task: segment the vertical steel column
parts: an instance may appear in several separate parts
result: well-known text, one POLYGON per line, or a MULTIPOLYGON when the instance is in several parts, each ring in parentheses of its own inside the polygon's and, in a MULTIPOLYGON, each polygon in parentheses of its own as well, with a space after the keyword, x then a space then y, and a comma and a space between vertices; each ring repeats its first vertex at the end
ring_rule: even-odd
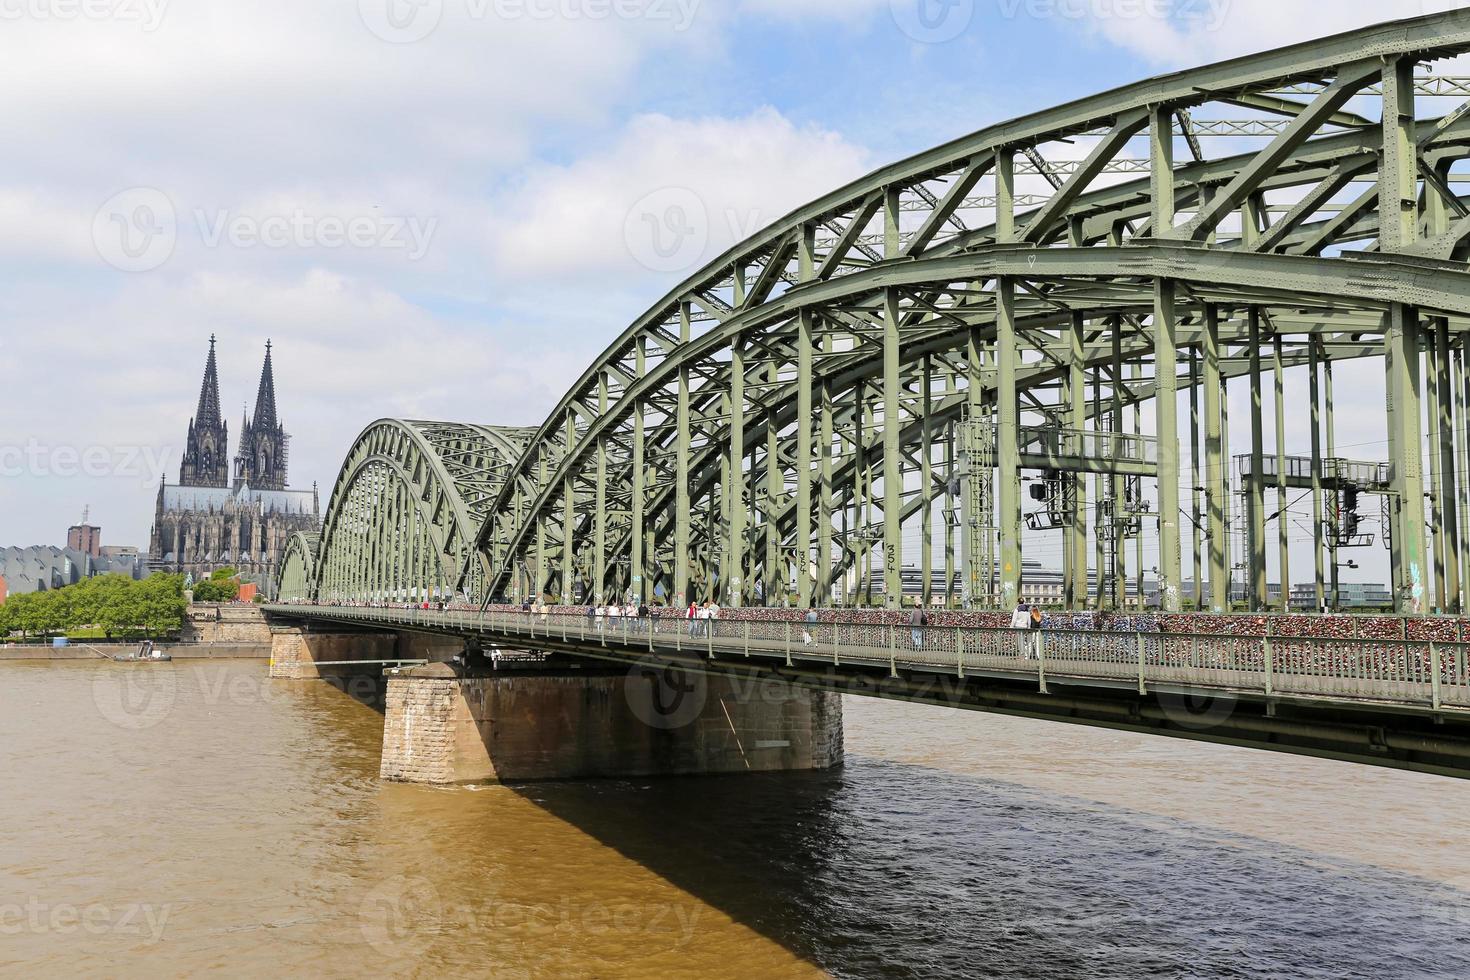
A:
MULTIPOLYGON (((1445 611, 1447 602, 1444 512, 1442 499, 1441 444, 1437 434, 1440 417, 1441 396, 1439 358, 1433 319, 1424 323, 1426 372, 1425 387, 1426 431, 1428 435, 1429 474, 1428 515, 1434 577, 1434 611, 1438 613, 1445 611)), ((1432 189, 1429 196, 1434 197, 1432 189)))
MULTIPOLYGON (((954 608, 956 573, 955 527, 957 519, 956 512, 957 508, 955 490, 959 478, 958 474, 955 424, 951 421, 946 425, 944 442, 945 450, 945 539, 944 543, 945 609, 954 608)), ((957 390, 954 375, 950 373, 947 391, 952 392, 957 390)))
POLYGON ((1258 308, 1252 306, 1248 312, 1249 366, 1251 409, 1251 437, 1250 476, 1245 488, 1248 535, 1248 566, 1251 584, 1250 595, 1251 610, 1258 612, 1268 609, 1269 600, 1266 564, 1264 513, 1264 491, 1263 406, 1261 367, 1261 315, 1258 308))
MULTIPOLYGON (((777 604, 777 592, 783 592, 781 573, 781 548, 782 540, 777 519, 785 487, 785 479, 780 462, 779 435, 775 426, 774 414, 768 412, 766 438, 766 509, 763 522, 766 540, 764 578, 765 604, 768 608, 777 604)), ((768 367, 767 380, 770 390, 775 390, 778 384, 776 365, 773 361, 768 367)))
POLYGON ((1203 369, 1205 448, 1205 492, 1211 613, 1222 614, 1229 610, 1228 580, 1228 552, 1225 529, 1225 507, 1228 500, 1228 474, 1223 454, 1222 433, 1222 383, 1219 332, 1219 310, 1212 304, 1205 307, 1205 332, 1203 369))
MULTIPOLYGON (((1156 399, 1156 429, 1159 442, 1158 463, 1160 554, 1159 575, 1160 607, 1164 612, 1177 612, 1181 606, 1179 583, 1181 566, 1179 524, 1180 467, 1178 454, 1177 393, 1177 311, 1175 282, 1159 278, 1155 284, 1154 333, 1156 399)), ((1173 228, 1175 221, 1174 152, 1173 109, 1165 106, 1154 106, 1150 112, 1151 193, 1154 234, 1158 236, 1173 228)))
POLYGON ((933 498, 932 425, 931 421, 932 403, 932 356, 926 353, 922 360, 922 375, 920 380, 921 416, 921 445, 920 478, 923 489, 920 496, 922 506, 920 527, 921 531, 920 553, 921 599, 926 608, 932 602, 933 540, 933 498))
POLYGON ((1285 439, 1283 336, 1273 328, 1273 371, 1276 463, 1279 583, 1281 608, 1284 613, 1290 612, 1290 593, 1291 589, 1289 543, 1290 524, 1288 515, 1287 466, 1285 439))
MULTIPOLYGON (((561 571, 560 594, 562 605, 569 605, 572 600, 572 583, 575 531, 576 490, 574 473, 570 469, 563 480, 563 544, 560 563, 561 571)), ((565 436, 567 453, 570 458, 577 444, 576 413, 573 409, 567 415, 565 436)))
MULTIPOLYGON (((1342 611, 1341 597, 1338 540, 1341 524, 1341 514, 1338 504, 1340 487, 1335 492, 1332 507, 1334 534, 1327 541, 1331 606, 1334 611, 1342 611)), ((1331 357, 1324 357, 1323 369, 1324 397, 1324 416, 1326 453, 1328 460, 1336 460, 1333 375, 1331 357)))
MULTIPOLYGON (((684 608, 688 603, 689 570, 689 550, 692 518, 690 492, 690 369, 682 355, 679 369, 675 426, 675 493, 676 497, 672 594, 677 608, 684 608)), ((679 325, 681 352, 692 340, 691 308, 687 300, 679 304, 679 325)))
POLYGON ((1014 608, 1019 600, 1022 581, 1019 427, 1019 409, 1017 383, 1019 352, 1016 336, 1015 283, 1008 277, 999 277, 996 282, 997 335, 996 352, 998 365, 997 380, 998 415, 997 456, 999 467, 999 516, 1001 551, 1000 556, 1000 579, 1002 608, 1014 608))
MULTIPOLYGON (((968 428, 963 437, 968 453, 964 464, 966 481, 993 481, 995 475, 988 467, 981 473, 977 464, 978 438, 974 432, 983 422, 984 397, 983 378, 985 343, 981 327, 972 322, 967 332, 966 347, 967 374, 966 417, 968 428)), ((980 597, 990 593, 990 583, 987 579, 982 586, 982 568, 985 548, 978 529, 992 525, 993 515, 975 513, 977 494, 968 486, 961 499, 961 522, 963 527, 961 545, 964 582, 961 589, 962 597, 973 607, 980 603, 980 597)), ((986 500, 992 499, 990 494, 984 494, 986 500)))
MULTIPOLYGON (((1073 508, 1068 529, 1069 577, 1065 602, 1070 609, 1084 609, 1087 605, 1088 581, 1087 524, 1087 501, 1086 478, 1082 473, 1069 474, 1073 489, 1073 508)), ((1078 433, 1087 427, 1087 403, 1084 347, 1087 321, 1085 315, 1079 312, 1073 312, 1068 337, 1068 361, 1069 427, 1078 433)))
MULTIPOLYGON (((1112 503, 1113 511, 1111 535, 1113 539, 1113 565, 1111 586, 1114 597, 1114 608, 1121 610, 1127 605, 1127 563, 1125 551, 1125 524, 1123 511, 1125 498, 1126 477, 1115 474, 1112 479, 1112 503)), ((1122 344, 1123 318, 1115 314, 1111 319, 1111 357, 1112 381, 1111 420, 1115 446, 1121 445, 1124 428, 1123 418, 1124 390, 1122 344)))
MULTIPOLYGON (((641 604, 651 598, 645 588, 645 486, 647 471, 645 456, 645 420, 643 403, 640 398, 633 411, 632 462, 630 509, 629 580, 634 599, 641 604)), ((644 339, 640 336, 635 342, 635 380, 642 380, 646 374, 646 348, 644 339)))
MULTIPOLYGON (((606 590, 607 573, 606 534, 607 486, 607 438, 601 437, 597 444, 594 525, 593 531, 594 541, 592 595, 591 600, 601 603, 606 590)), ((605 373, 599 376, 598 398, 600 414, 605 415, 608 409, 608 393, 607 378, 605 373)))
MULTIPOLYGON (((883 482, 884 552, 883 557, 885 606, 893 610, 902 604, 902 502, 903 480, 900 450, 901 341, 900 328, 900 295, 895 288, 885 290, 883 312, 883 482)), ((901 257, 901 196, 898 188, 890 186, 884 194, 884 253, 887 261, 901 257)))
POLYGON ((1447 610, 1458 614, 1463 611, 1462 585, 1460 573, 1462 545, 1459 526, 1459 471, 1454 442, 1454 417, 1455 387, 1453 383, 1452 357, 1447 318, 1435 318, 1435 341, 1437 349, 1439 406, 1438 433, 1441 460, 1441 511, 1444 524, 1447 610))
POLYGON ((1220 422, 1219 434, 1220 440, 1219 462, 1220 468, 1218 479, 1223 530, 1223 536, 1221 548, 1222 562, 1225 574, 1226 611, 1230 609, 1234 600, 1231 587, 1233 576, 1233 557, 1232 532, 1236 519, 1231 516, 1231 479, 1230 426, 1229 379, 1221 375, 1219 412, 1220 422))
POLYGON ((731 345, 730 437, 728 453, 729 483, 726 494, 728 539, 726 551, 729 564, 723 573, 728 586, 727 604, 737 609, 744 604, 746 570, 746 502, 747 486, 745 470, 745 361, 743 336, 735 335, 731 345))
POLYGON ((818 528, 818 538, 816 566, 815 600, 818 607, 832 604, 833 566, 832 544, 833 540, 834 478, 833 443, 834 439, 833 396, 830 382, 824 380, 820 390, 820 424, 818 528))
POLYGON ((1309 354, 1309 386, 1311 441, 1311 471, 1313 506, 1314 611, 1321 611, 1326 604, 1324 562, 1325 524, 1323 486, 1323 464, 1321 442, 1320 396, 1319 385, 1321 340, 1311 336, 1308 340, 1309 354))
POLYGON ((884 551, 882 557, 885 607, 892 609, 899 608, 902 598, 901 563, 902 533, 902 461, 900 455, 900 391, 901 387, 900 356, 899 295, 897 289, 885 289, 883 324, 883 501, 884 551))
POLYGON ((1200 393, 1201 375, 1201 346, 1192 344, 1189 349, 1189 368, 1190 388, 1189 395, 1191 438, 1191 512, 1193 567, 1193 608, 1198 611, 1203 609, 1205 602, 1204 569, 1205 561, 1202 539, 1202 528, 1203 518, 1201 492, 1202 484, 1200 393))
MULTIPOLYGON (((813 594, 811 545, 812 541, 813 385, 814 314, 808 307, 798 312, 797 351, 796 473, 797 477, 794 544, 799 606, 804 609, 811 606, 813 594)), ((801 227, 798 261, 798 277, 800 282, 809 282, 815 278, 815 224, 808 222, 801 227)))
MULTIPOLYGON (((1470 464, 1470 373, 1466 355, 1470 340, 1463 340, 1455 352, 1455 381, 1458 446, 1457 460, 1470 464)), ((1461 506, 1457 499, 1460 522, 1459 538, 1462 563, 1460 578, 1463 593, 1461 613, 1470 608, 1470 504, 1461 506)), ((1470 476, 1467 476, 1467 486, 1470 486, 1470 476)))
POLYGON ((1399 573, 1395 610, 1411 614, 1423 613, 1427 597, 1426 584, 1424 486, 1420 421, 1420 325, 1416 309, 1395 303, 1390 306, 1386 341, 1389 376, 1388 420, 1391 437, 1391 482, 1397 501, 1395 509, 1394 545, 1399 573))
MULTIPOLYGON (((548 572, 546 546, 546 515, 537 515, 533 518, 536 522, 536 538, 535 561, 537 578, 534 584, 534 600, 540 602, 545 593, 548 572)), ((545 487, 548 482, 548 457, 544 448, 538 452, 538 488, 545 487)))

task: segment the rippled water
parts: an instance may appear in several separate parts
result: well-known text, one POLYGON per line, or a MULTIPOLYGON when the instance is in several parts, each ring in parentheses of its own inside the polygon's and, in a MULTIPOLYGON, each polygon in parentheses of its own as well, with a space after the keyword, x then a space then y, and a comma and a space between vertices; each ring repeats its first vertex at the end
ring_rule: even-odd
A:
POLYGON ((317 682, 268 682, 259 662, 146 667, 0 664, 0 972, 18 975, 449 975, 507 977, 729 976, 1240 977, 1470 977, 1470 784, 1441 778, 909 705, 848 699, 848 767, 826 774, 441 789, 382 784, 376 777, 382 717, 371 707, 317 682), (120 713, 117 684, 142 669, 154 699, 120 713))

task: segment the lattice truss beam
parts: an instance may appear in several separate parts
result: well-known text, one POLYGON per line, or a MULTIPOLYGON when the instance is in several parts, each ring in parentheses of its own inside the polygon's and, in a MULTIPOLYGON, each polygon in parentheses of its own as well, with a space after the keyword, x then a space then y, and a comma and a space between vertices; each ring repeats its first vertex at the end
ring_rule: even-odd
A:
MULTIPOLYGON (((1204 431, 1209 579, 1225 578, 1227 501, 1219 385, 1246 376, 1259 396, 1263 348, 1276 347, 1281 368, 1309 367, 1314 383, 1334 360, 1385 357, 1393 438, 1395 580, 1410 606, 1427 598, 1421 458, 1422 351, 1434 352, 1428 385, 1439 409, 1454 409, 1470 320, 1470 200, 1458 190, 1470 174, 1470 84, 1450 70, 1470 46, 1470 12, 1412 19, 1142 82, 987 129, 878 171, 783 218, 697 272, 631 325, 569 390, 544 423, 503 452, 504 469, 478 482, 460 519, 477 521, 468 551, 462 528, 419 497, 389 512, 446 527, 442 581, 483 601, 541 594, 567 601, 625 597, 818 602, 877 589, 894 603, 906 563, 904 528, 918 531, 925 591, 942 545, 946 588, 978 602, 1014 602, 1020 582, 1020 471, 1041 466, 1026 434, 1042 429, 1108 433, 1122 446, 1125 416, 1148 402, 1160 451, 1152 462, 1064 457, 1072 523, 1064 529, 1069 598, 1086 600, 1088 574, 1103 577, 1101 553, 1089 563, 1087 509, 1118 506, 1123 479, 1156 479, 1161 588, 1166 607, 1180 604, 1180 392, 1192 392, 1190 419, 1204 431), (966 451, 963 432, 978 425, 994 432, 993 456, 966 451)), ((334 574, 350 564, 358 581, 376 567, 372 497, 395 470, 343 486, 334 574)), ((1251 526, 1250 559, 1264 569, 1262 528, 1251 526)), ((1449 578, 1449 548, 1437 541, 1436 580, 1449 578)))

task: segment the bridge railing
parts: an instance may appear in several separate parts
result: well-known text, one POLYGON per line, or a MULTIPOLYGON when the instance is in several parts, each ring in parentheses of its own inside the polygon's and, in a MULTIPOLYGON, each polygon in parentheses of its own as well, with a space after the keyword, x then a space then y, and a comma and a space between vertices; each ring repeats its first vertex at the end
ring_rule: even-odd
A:
POLYGON ((1147 686, 1164 684, 1252 694, 1370 699, 1443 708, 1470 708, 1470 644, 1393 638, 1318 638, 1220 635, 1189 633, 1036 630, 736 619, 690 620, 676 614, 642 618, 494 609, 488 611, 294 606, 281 608, 289 613, 508 637, 549 638, 650 651, 662 650, 833 664, 863 664, 964 673, 1032 674, 1043 687, 1047 678, 1082 678, 1147 686))

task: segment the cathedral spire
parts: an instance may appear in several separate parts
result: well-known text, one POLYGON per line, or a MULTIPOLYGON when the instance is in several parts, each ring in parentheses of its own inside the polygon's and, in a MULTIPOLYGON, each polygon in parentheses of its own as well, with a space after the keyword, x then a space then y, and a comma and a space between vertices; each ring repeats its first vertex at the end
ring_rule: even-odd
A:
POLYGON ((222 418, 220 407, 215 337, 211 334, 209 351, 196 414, 188 429, 180 472, 180 484, 189 487, 226 487, 229 477, 227 427, 222 418))
POLYGON ((216 339, 213 333, 210 338, 210 345, 195 418, 195 424, 206 429, 220 426, 222 422, 220 408, 219 388, 215 350, 216 339))
POLYGON ((257 429, 274 429, 278 427, 275 391, 271 356, 272 344, 268 339, 266 346, 266 354, 257 395, 253 427, 257 429))

